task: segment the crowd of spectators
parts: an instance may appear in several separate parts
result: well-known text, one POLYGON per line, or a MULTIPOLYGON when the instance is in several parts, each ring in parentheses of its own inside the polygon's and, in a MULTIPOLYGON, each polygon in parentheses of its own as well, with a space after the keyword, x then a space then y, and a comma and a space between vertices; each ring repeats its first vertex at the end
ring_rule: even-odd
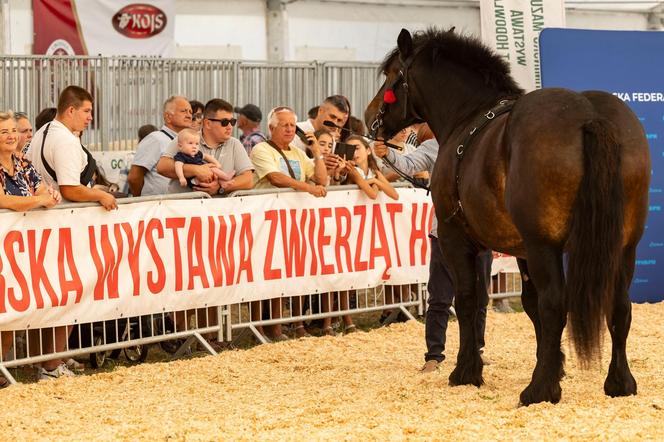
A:
MULTIPOLYGON (((306 120, 298 122, 295 110, 285 105, 270 110, 266 119, 267 134, 261 133, 262 111, 253 103, 238 108, 221 98, 213 98, 204 103, 181 96, 171 96, 163 103, 161 128, 147 123, 138 130, 139 142, 127 176, 130 196, 142 196, 201 191, 216 197, 240 190, 278 188, 289 188, 324 199, 330 185, 355 184, 372 200, 381 192, 393 199, 398 199, 398 194, 390 183, 398 177, 384 170, 372 153, 363 122, 352 116, 350 101, 342 95, 332 95, 311 109, 306 120), (335 146, 342 142, 354 149, 350 157, 336 154, 335 146), (239 139, 233 135, 237 125, 239 139)), ((118 209, 116 196, 127 196, 112 191, 89 151, 82 145, 81 136, 92 120, 93 98, 89 92, 77 86, 70 86, 61 91, 56 108, 44 108, 35 119, 34 133, 29 116, 23 113, 0 112, 0 208, 22 211, 39 207, 52 208, 63 201, 80 202, 97 202, 108 211, 118 209)), ((295 317, 309 309, 324 313, 349 310, 356 302, 356 292, 352 291, 325 293, 314 302, 306 295, 291 300, 288 307, 280 298, 250 304, 252 320, 268 317, 278 319, 287 306, 295 317)), ((73 375, 65 360, 56 359, 41 363, 38 374, 42 380, 73 375)), ((57 327, 43 332, 50 333, 44 353, 64 351, 71 328, 57 327)), ((259 330, 272 340, 290 339, 279 324, 259 330)), ((417 132, 402 131, 392 142, 408 150, 405 140, 417 132)), ((216 309, 202 310, 198 316, 205 322, 216 323, 216 309)), ((310 336, 304 324, 298 321, 292 325, 294 337, 310 336)), ((322 319, 321 334, 334 335, 333 318, 322 319)), ((177 329, 184 328, 193 311, 171 319, 177 329)), ((350 315, 338 317, 346 332, 353 332, 356 328, 350 315)), ((3 356, 7 353, 12 340, 10 331, 1 334, 3 356)), ((0 387, 4 386, 4 378, 0 377, 0 387)))

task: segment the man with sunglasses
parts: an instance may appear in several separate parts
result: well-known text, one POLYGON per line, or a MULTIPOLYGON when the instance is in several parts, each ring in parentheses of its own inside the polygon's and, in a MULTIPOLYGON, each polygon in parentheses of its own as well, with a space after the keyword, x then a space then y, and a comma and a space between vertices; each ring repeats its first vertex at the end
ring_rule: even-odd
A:
MULTIPOLYGON (((210 164, 202 165, 184 164, 184 175, 188 178, 195 178, 196 183, 193 190, 202 191, 212 195, 229 193, 236 190, 252 189, 253 185, 253 166, 243 146, 238 139, 232 137, 233 126, 238 122, 233 116, 234 107, 223 99, 211 99, 205 106, 200 139, 200 149, 202 153, 212 155, 221 165, 221 169, 228 174, 235 172, 235 177, 230 181, 219 183, 212 172, 210 164)), ((163 176, 171 179, 168 189, 168 193, 177 193, 188 192, 192 189, 180 186, 175 170, 175 163, 174 158, 178 151, 177 142, 173 141, 163 153, 157 165, 157 171, 163 176)))
POLYGON ((181 130, 192 126, 192 107, 186 98, 181 96, 172 96, 164 102, 163 112, 164 125, 157 131, 150 133, 139 143, 127 177, 130 190, 133 196, 152 195, 162 195, 168 193, 168 180, 159 174, 156 167, 164 151, 181 130))

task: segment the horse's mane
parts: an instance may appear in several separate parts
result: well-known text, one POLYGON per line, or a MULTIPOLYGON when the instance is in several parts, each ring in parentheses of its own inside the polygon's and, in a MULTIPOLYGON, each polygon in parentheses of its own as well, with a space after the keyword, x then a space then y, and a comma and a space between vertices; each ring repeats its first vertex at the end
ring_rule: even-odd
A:
MULTIPOLYGON (((442 60, 451 61, 483 75, 486 85, 510 95, 522 95, 523 91, 512 78, 509 65, 505 60, 473 36, 458 35, 451 30, 445 31, 435 28, 428 28, 427 30, 415 32, 412 37, 413 50, 419 50, 429 55, 426 59, 434 69, 442 60)), ((385 73, 395 58, 399 56, 398 46, 389 53, 381 65, 381 71, 385 73)))

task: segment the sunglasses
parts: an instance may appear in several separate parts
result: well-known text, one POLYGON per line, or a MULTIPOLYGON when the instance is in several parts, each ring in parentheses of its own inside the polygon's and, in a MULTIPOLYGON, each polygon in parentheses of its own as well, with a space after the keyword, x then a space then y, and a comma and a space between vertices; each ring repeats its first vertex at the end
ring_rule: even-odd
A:
POLYGON ((198 120, 202 120, 203 118, 203 114, 201 113, 196 113, 192 115, 192 120, 196 121, 198 120))
POLYGON ((236 125, 237 119, 234 118, 228 119, 227 118, 221 119, 207 118, 208 120, 218 122, 220 123, 222 127, 226 127, 229 123, 232 126, 236 125))

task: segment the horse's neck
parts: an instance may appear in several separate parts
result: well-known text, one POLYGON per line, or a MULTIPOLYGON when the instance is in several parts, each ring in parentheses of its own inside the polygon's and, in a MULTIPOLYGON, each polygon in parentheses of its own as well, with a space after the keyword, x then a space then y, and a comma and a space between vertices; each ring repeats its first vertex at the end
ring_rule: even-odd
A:
POLYGON ((444 100, 440 101, 439 94, 432 93, 424 96, 428 97, 422 116, 428 123, 434 133, 441 144, 445 142, 457 133, 470 125, 482 114, 486 112, 496 104, 504 95, 496 91, 488 91, 486 95, 479 96, 475 94, 458 95, 452 99, 444 100))

